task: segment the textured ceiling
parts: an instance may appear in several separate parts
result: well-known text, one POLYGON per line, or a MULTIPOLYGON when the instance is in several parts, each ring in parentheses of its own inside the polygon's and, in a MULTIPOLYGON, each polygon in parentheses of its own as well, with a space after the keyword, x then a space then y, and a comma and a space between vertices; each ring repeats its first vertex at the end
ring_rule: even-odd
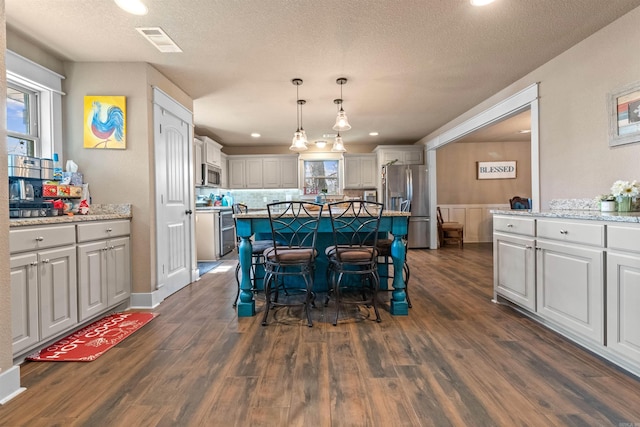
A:
POLYGON ((342 135, 346 144, 367 143, 394 144, 413 143, 541 65, 639 5, 639 0, 499 0, 484 8, 471 7, 468 0, 180 0, 142 0, 150 7, 148 16, 130 16, 108 0, 5 0, 7 27, 37 43, 65 61, 143 61, 152 64, 193 98, 196 133, 207 135, 228 146, 253 145, 289 145, 296 127, 295 86, 291 84, 292 77, 304 79, 299 96, 307 101, 302 118, 309 140, 322 139, 324 133, 330 133, 337 112, 333 100, 341 94, 335 78, 349 78, 343 89, 344 107, 353 128, 342 135), (134 28, 160 26, 182 48, 183 53, 162 54, 147 42, 134 28), (263 134, 259 141, 250 137, 251 131, 263 134), (381 133, 377 138, 368 135, 372 130, 381 133))

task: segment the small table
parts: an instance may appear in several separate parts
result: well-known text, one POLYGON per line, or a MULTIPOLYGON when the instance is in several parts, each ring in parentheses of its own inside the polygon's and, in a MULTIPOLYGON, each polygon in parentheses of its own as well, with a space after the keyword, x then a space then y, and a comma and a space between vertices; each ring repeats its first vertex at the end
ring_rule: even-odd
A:
MULTIPOLYGON (((242 273, 239 302, 237 308, 239 317, 249 317, 255 315, 255 301, 253 297, 250 275, 252 250, 250 237, 256 234, 272 235, 268 212, 265 210, 252 212, 235 214, 236 224, 236 232, 240 240, 238 251, 240 266, 242 273)), ((391 255, 393 263, 394 276, 392 282, 393 290, 391 294, 390 311, 392 315, 408 315, 408 304, 406 298, 405 285, 402 273, 406 250, 402 240, 407 235, 409 218, 412 215, 408 212, 390 211, 384 210, 378 231, 390 233, 395 237, 391 247, 391 255)), ((316 260, 316 270, 314 278, 314 290, 319 292, 328 290, 328 285, 326 279, 326 271, 328 267, 328 261, 325 255, 325 248, 333 244, 333 236, 330 216, 328 211, 323 211, 318 230, 317 243, 318 256, 316 260)))

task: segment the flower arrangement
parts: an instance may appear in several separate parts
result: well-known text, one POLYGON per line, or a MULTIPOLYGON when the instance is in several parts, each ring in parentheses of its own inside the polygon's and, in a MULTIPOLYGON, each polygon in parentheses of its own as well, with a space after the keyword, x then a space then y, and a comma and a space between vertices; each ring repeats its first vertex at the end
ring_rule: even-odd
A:
POLYGON ((610 201, 615 201, 617 197, 610 193, 608 194, 602 194, 595 197, 595 202, 610 201))
POLYGON ((611 195, 615 197, 629 197, 634 198, 640 196, 640 184, 635 180, 631 182, 619 180, 615 181, 611 188, 611 195))

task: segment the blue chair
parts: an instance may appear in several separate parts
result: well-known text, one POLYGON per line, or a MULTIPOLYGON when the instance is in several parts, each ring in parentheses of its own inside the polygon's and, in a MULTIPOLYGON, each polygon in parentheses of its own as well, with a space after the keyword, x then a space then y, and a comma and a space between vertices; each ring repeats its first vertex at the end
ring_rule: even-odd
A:
POLYGON ((515 196, 509 200, 510 204, 512 210, 527 210, 531 209, 531 199, 519 197, 520 196, 515 196))

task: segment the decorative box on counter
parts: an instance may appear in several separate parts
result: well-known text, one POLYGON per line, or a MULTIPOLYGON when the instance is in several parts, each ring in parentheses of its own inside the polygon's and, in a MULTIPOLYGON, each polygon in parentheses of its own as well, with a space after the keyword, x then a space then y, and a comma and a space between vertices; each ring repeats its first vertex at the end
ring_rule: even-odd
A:
POLYGON ((42 196, 45 197, 57 197, 58 195, 58 187, 57 182, 51 183, 49 183, 45 182, 42 187, 42 196))

